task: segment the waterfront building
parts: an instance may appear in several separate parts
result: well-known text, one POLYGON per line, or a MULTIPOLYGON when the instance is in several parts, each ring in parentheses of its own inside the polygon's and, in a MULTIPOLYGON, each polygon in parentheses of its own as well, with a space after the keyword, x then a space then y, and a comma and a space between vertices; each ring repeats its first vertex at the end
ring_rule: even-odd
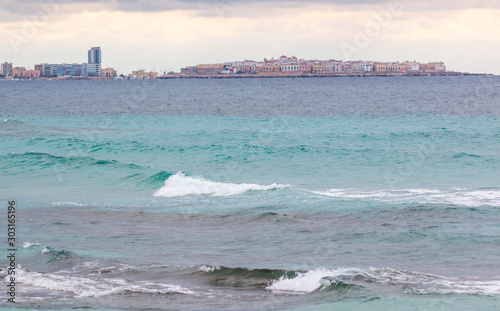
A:
POLYGON ((88 52, 88 63, 91 64, 96 64, 94 63, 100 64, 101 62, 101 51, 100 47, 92 47, 88 52))
POLYGON ((415 61, 412 62, 408 61, 404 61, 406 62, 402 63, 408 67, 408 71, 413 71, 415 72, 420 70, 420 65, 419 63, 415 61))
POLYGON ((425 72, 427 72, 429 68, 429 64, 427 63, 419 63, 419 70, 425 72))
POLYGON ((374 71, 377 72, 387 72, 387 64, 379 62, 374 62, 373 67, 374 65, 374 71))
POLYGON ((21 70, 20 73, 20 78, 27 79, 36 79, 40 77, 40 71, 38 70, 21 70))
POLYGON ((195 67, 191 66, 188 67, 182 68, 181 69, 181 74, 186 75, 193 75, 197 73, 195 70, 195 67))
POLYGON ((281 65, 281 71, 284 72, 299 72, 300 70, 300 65, 298 64, 283 64, 285 65, 281 65))
POLYGON ((364 63, 363 61, 362 70, 364 72, 370 72, 374 71, 374 63, 370 61, 365 61, 364 63))
POLYGON ((96 77, 100 77, 102 74, 101 68, 101 64, 99 63, 91 63, 87 64, 84 64, 86 68, 86 76, 96 77))
POLYGON ((221 64, 215 64, 213 65, 200 65, 196 66, 195 71, 197 74, 208 75, 213 75, 220 74, 223 69, 223 65, 221 64))
POLYGON ((87 74, 89 76, 95 76, 99 77, 102 75, 101 68, 101 51, 100 47, 93 47, 88 51, 88 55, 87 74))
POLYGON ((26 68, 24 67, 15 67, 12 69, 12 73, 11 76, 15 78, 17 78, 21 77, 21 71, 26 70, 26 68))
POLYGON ((117 76, 117 71, 113 68, 106 68, 101 70, 101 76, 104 78, 113 78, 117 76))
POLYGON ((312 67, 311 64, 304 62, 303 62, 299 64, 299 71, 306 73, 310 73, 312 71, 312 67))
POLYGON ((48 64, 44 63, 46 64, 41 64, 35 65, 35 70, 38 70, 40 72, 40 76, 45 77, 57 77, 64 76, 79 77, 83 77, 87 76, 87 68, 88 64, 48 64))
POLYGON ((333 73, 335 70, 335 65, 331 62, 327 62, 325 65, 325 72, 329 73, 333 73))
POLYGON ((44 64, 35 64, 34 68, 40 72, 40 76, 43 77, 44 75, 44 64))
POLYGON ((443 62, 432 62, 428 64, 428 71, 431 72, 441 72, 446 71, 446 68, 443 62))
POLYGON ((398 62, 392 63, 383 63, 375 62, 374 65, 374 71, 379 72, 399 72, 403 73, 408 71, 408 67, 405 65, 398 62))
POLYGON ((281 71, 281 66, 277 64, 267 64, 260 67, 261 72, 266 73, 277 73, 281 71))
POLYGON ((343 63, 342 62, 343 70, 346 72, 362 72, 363 70, 363 62, 361 61, 351 61, 343 63))
POLYGON ((13 64, 11 63, 6 62, 1 64, 2 74, 6 77, 12 77, 13 75, 13 64))
POLYGON ((324 73, 325 71, 325 64, 321 62, 316 62, 312 64, 312 72, 315 73, 324 73))
POLYGON ((155 79, 158 77, 158 73, 156 72, 151 72, 153 71, 148 72, 147 73, 145 69, 140 69, 136 71, 133 71, 131 75, 139 79, 155 79))

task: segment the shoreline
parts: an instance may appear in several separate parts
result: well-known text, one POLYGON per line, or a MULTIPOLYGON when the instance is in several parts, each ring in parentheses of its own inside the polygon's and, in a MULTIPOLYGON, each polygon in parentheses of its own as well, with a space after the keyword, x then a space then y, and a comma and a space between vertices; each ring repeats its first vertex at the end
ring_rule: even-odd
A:
POLYGON ((384 72, 382 73, 336 73, 332 74, 328 73, 311 73, 303 74, 305 73, 295 74, 227 74, 205 75, 196 75, 174 74, 161 76, 156 79, 243 79, 248 78, 252 79, 259 78, 317 78, 360 77, 406 77, 415 76, 419 77, 424 76, 489 76, 494 74, 451 72, 403 73, 390 73, 384 72))
MULTIPOLYGON (((179 74, 171 74, 157 77, 156 79, 130 79, 124 78, 116 80, 152 80, 161 79, 165 80, 174 79, 248 79, 271 78, 342 78, 365 77, 422 77, 455 76, 495 76, 494 74, 478 73, 448 72, 428 72, 406 73, 397 73, 385 72, 377 73, 371 72, 369 73, 301 73, 295 74, 291 73, 285 74, 280 73, 264 74, 214 74, 210 75, 206 74, 193 75, 179 74)), ((82 77, 42 77, 44 78, 30 79, 21 79, 17 78, 11 79, 0 78, 0 81, 47 81, 51 80, 55 81, 74 80, 84 80, 88 81, 107 80, 114 80, 116 79, 110 78, 82 77)))

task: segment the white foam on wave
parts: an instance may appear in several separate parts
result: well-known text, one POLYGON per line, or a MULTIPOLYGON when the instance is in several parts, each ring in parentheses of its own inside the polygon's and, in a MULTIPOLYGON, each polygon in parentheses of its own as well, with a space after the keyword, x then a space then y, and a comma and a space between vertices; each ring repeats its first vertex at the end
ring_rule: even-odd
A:
POLYGON ((266 289, 270 290, 274 292, 291 293, 295 293, 299 294, 308 293, 312 292, 318 289, 325 284, 323 281, 324 278, 329 277, 339 277, 348 273, 352 273, 352 270, 348 269, 333 269, 321 268, 302 273, 298 273, 296 277, 291 279, 284 276, 277 280, 271 283, 266 289))
POLYGON ((220 268, 219 266, 211 266, 201 265, 203 266, 199 267, 199 270, 204 272, 207 273, 212 273, 221 269, 220 268))
POLYGON ((382 190, 367 191, 363 191, 352 189, 332 189, 325 191, 312 191, 312 193, 340 199, 357 200, 369 199, 382 202, 401 203, 439 204, 449 204, 476 207, 485 205, 489 206, 500 207, 500 190, 496 189, 490 190, 484 190, 462 189, 455 188, 445 190, 423 189, 382 190))
POLYGON ((441 276, 416 272, 391 269, 392 268, 378 269, 371 268, 366 274, 369 278, 380 284, 391 285, 399 285, 406 288, 405 293, 432 294, 466 294, 475 295, 496 296, 500 295, 500 280, 481 281, 471 280, 462 280, 455 278, 448 278, 441 276))
POLYGON ((39 243, 35 243, 25 242, 24 241, 23 248, 29 248, 33 246, 40 246, 39 243))
POLYGON ((431 274, 400 270, 390 268, 380 269, 371 268, 366 270, 353 268, 351 269, 333 269, 319 268, 308 272, 298 273, 296 277, 292 278, 281 277, 265 288, 277 293, 300 294, 310 293, 323 287, 330 285, 332 279, 349 284, 350 283, 363 286, 365 284, 377 284, 403 287, 406 293, 429 294, 463 294, 493 296, 500 296, 500 280, 482 281, 453 279, 431 274))
POLYGON ((175 285, 146 282, 138 282, 134 284, 122 279, 103 279, 95 280, 88 278, 63 275, 59 275, 48 273, 28 272, 21 269, 17 271, 17 281, 25 287, 30 286, 47 290, 71 293, 79 297, 98 297, 128 292, 158 294, 181 294, 192 295, 196 294, 192 290, 175 285))
POLYGON ((255 184, 239 184, 218 182, 212 181, 199 177, 193 177, 185 176, 181 171, 175 175, 171 176, 165 181, 165 185, 160 189, 154 193, 154 196, 159 197, 178 197, 190 195, 208 195, 225 197, 228 196, 232 196, 242 194, 249 191, 264 191, 284 188, 290 186, 286 185, 273 184, 266 186, 255 184))

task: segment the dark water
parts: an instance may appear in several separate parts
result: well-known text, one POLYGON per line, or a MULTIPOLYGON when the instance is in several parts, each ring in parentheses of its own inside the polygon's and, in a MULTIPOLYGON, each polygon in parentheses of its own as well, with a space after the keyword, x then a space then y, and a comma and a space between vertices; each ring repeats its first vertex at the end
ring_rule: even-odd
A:
MULTIPOLYGON (((0 164, 2 175, 0 194, 6 215, 7 201, 17 201, 17 307, 22 309, 189 310, 496 310, 500 308, 500 104, 499 95, 500 77, 432 77, 137 81, 0 81, 0 164)), ((7 267, 7 243, 0 253, 7 267)), ((5 292, 1 304, 10 308, 5 292)))

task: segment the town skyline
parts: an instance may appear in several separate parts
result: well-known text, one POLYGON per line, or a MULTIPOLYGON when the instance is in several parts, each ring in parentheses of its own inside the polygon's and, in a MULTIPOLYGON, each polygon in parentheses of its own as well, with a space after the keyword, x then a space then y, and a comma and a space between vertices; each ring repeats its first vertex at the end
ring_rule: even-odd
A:
POLYGON ((396 61, 388 62, 358 60, 354 61, 347 61, 331 59, 325 60, 312 59, 312 60, 283 55, 276 59, 273 57, 269 59, 265 58, 261 61, 249 60, 193 65, 181 68, 179 72, 166 72, 146 71, 146 69, 137 69, 131 73, 119 74, 117 70, 111 67, 103 67, 101 47, 91 47, 88 51, 88 63, 40 63, 30 67, 20 67, 8 62, 0 62, 0 79, 12 79, 16 78, 25 79, 54 78, 62 79, 71 78, 109 79, 117 78, 142 79, 197 77, 266 77, 288 77, 295 76, 299 77, 324 76, 345 76, 360 75, 364 76, 397 75, 461 75, 470 73, 447 71, 445 64, 441 62, 431 62, 427 63, 407 60, 403 62, 396 61))
POLYGON ((500 21, 497 17, 500 11, 500 4, 490 0, 464 1, 397 0, 333 1, 314 0, 304 3, 293 1, 224 0, 208 1, 151 1, 144 3, 137 0, 95 1, 67 1, 51 0, 39 3, 21 0, 17 1, 3 1, 0 7, 0 31, 5 35, 0 38, 0 61, 28 67, 36 63, 73 63, 86 56, 81 52, 97 44, 106 51, 106 65, 124 73, 143 68, 160 72, 178 71, 182 67, 194 64, 218 63, 246 58, 255 59, 285 55, 299 55, 305 59, 379 60, 383 62, 413 60, 424 62, 443 61, 451 71, 500 74, 500 64, 493 61, 500 46, 500 21))

